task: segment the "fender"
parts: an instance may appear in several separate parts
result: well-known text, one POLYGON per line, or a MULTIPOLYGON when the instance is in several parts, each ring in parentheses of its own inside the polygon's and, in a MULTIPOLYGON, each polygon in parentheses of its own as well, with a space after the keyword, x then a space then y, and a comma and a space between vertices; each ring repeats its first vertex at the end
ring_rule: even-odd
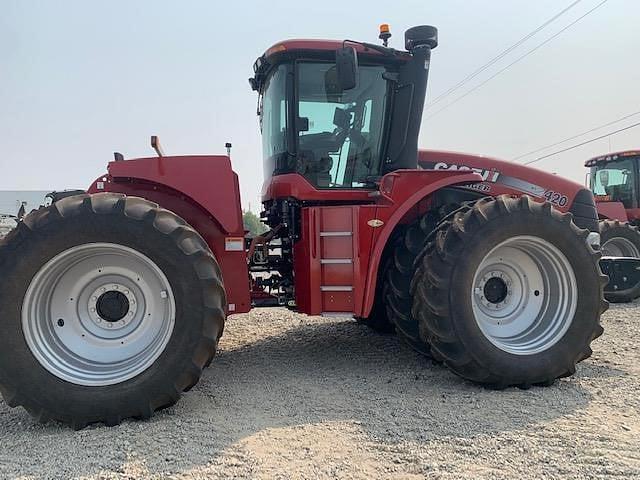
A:
POLYGON ((430 198, 434 192, 446 187, 455 186, 463 187, 482 181, 482 177, 477 173, 469 171, 433 171, 397 170, 386 175, 382 178, 380 186, 380 193, 386 201, 381 203, 376 209, 376 219, 383 222, 383 228, 374 230, 373 246, 367 271, 365 293, 363 301, 361 316, 365 317, 369 315, 373 306, 380 262, 385 248, 394 230, 422 203, 430 198))
MULTIPOLYGON (((211 216, 217 220, 225 233, 237 233, 243 231, 242 216, 237 174, 232 170, 229 157, 225 156, 172 156, 141 158, 129 160, 113 161, 108 164, 108 174, 106 182, 125 183, 133 179, 165 186, 186 196, 187 191, 190 198, 205 209, 211 216)), ((100 179, 92 184, 100 192, 100 179)))
POLYGON ((583 185, 545 171, 521 164, 484 156, 445 151, 429 150, 419 150, 419 162, 420 168, 437 170, 464 171, 474 171, 482 176, 483 182, 467 187, 486 195, 496 196, 500 194, 522 195, 526 194, 538 201, 548 201, 553 204, 555 208, 561 211, 570 211, 574 198, 578 192, 584 189, 583 185))
POLYGON ((242 223, 237 176, 231 169, 227 157, 163 157, 161 167, 164 171, 159 175, 157 165, 152 169, 148 162, 157 162, 157 158, 110 162, 109 173, 95 180, 86 192, 91 193, 112 192, 141 197, 157 203, 180 216, 202 236, 214 254, 220 266, 227 296, 228 314, 248 312, 251 308, 248 270, 244 248, 244 230, 242 223), (228 248, 227 238, 240 239, 242 243, 242 249, 228 248), (192 178, 172 178, 173 172, 186 159, 195 159, 186 163, 179 176, 192 178), (192 193, 185 184, 184 180, 191 180, 196 187, 192 193), (202 188, 208 183, 209 194, 202 188), (186 195, 183 191, 190 191, 190 196, 186 195), (181 187, 188 190, 181 190, 174 187, 181 187), (197 202, 196 197, 205 203, 197 202), (223 160, 216 165, 219 158, 223 160), (226 197, 224 201, 219 199, 226 197))
POLYGON ((597 208, 599 218, 602 219, 619 220, 624 222, 628 221, 627 211, 624 206, 621 202, 605 202, 599 201, 595 203, 597 208))
POLYGON ((533 200, 540 202, 549 201, 557 210, 573 213, 575 225, 598 233, 597 212, 592 192, 580 184, 548 172, 542 171, 530 166, 484 156, 435 150, 419 150, 419 167, 425 169, 459 171, 474 171, 482 176, 484 182, 471 185, 465 188, 476 191, 485 196, 496 196, 502 194, 520 196, 524 194, 531 196, 533 200))

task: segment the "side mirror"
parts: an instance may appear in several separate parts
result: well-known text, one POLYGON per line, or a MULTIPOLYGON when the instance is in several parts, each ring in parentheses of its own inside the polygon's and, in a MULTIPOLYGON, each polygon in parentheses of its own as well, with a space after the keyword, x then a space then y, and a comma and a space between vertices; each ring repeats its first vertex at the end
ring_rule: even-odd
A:
POLYGON ((352 89, 356 87, 358 78, 358 63, 356 49, 353 47, 344 47, 336 50, 336 64, 337 82, 341 90, 344 91, 352 89))

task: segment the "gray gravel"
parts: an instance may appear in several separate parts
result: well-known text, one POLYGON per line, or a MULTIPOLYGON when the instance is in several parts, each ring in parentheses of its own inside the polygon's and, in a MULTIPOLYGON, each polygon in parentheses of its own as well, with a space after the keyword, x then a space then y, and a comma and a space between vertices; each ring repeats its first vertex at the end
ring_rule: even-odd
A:
POLYGON ((395 336, 380 336, 351 321, 301 316, 281 309, 263 310, 229 319, 219 356, 205 373, 200 383, 177 404, 146 422, 130 421, 116 427, 93 426, 79 432, 53 425, 36 425, 22 409, 10 409, 0 400, 0 478, 83 478, 126 479, 151 478, 459 478, 640 478, 640 353, 638 335, 640 328, 640 307, 632 305, 614 306, 604 316, 605 335, 594 344, 595 356, 581 364, 576 376, 556 382, 553 387, 524 390, 488 391, 467 382, 405 348, 395 336))

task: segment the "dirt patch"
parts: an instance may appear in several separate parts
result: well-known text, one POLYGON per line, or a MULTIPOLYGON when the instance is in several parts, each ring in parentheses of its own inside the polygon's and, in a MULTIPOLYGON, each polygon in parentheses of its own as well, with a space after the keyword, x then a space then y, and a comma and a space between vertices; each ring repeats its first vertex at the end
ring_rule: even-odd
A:
POLYGON ((613 306, 604 316, 605 335, 594 343, 594 356, 581 364, 575 377, 558 381, 553 387, 488 391, 463 380, 405 347, 395 336, 380 336, 350 320, 299 316, 282 309, 263 310, 229 319, 219 354, 198 385, 175 406, 145 422, 129 421, 115 427, 93 426, 79 432, 53 425, 37 425, 22 409, 10 409, 0 400, 0 478, 93 478, 116 479, 163 478, 189 479, 226 478, 498 478, 566 477, 579 478, 640 477, 640 308, 633 305, 613 306))

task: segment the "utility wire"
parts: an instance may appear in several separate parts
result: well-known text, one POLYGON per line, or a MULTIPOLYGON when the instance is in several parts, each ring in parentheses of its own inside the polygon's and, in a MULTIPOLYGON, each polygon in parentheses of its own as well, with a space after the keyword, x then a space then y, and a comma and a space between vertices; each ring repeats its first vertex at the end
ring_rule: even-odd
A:
POLYGON ((459 82, 437 97, 426 106, 426 110, 427 110, 442 100, 447 97, 474 78, 525 42, 561 16, 583 0, 576 0, 558 13, 546 21, 534 30, 503 51, 473 72, 468 75, 459 82))
POLYGON ((556 155, 579 147, 593 142, 610 136, 635 127, 640 126, 640 122, 636 123, 614 131, 591 139, 571 146, 529 161, 524 163, 524 165, 528 165, 539 161, 556 155))
POLYGON ((581 137, 585 135, 620 122, 636 115, 640 114, 640 110, 632 113, 607 123, 598 126, 582 132, 554 143, 544 146, 512 158, 512 162, 528 156, 548 149, 549 148, 560 145, 568 141, 581 137))
POLYGON ((462 95, 458 97, 453 101, 432 114, 427 116, 426 119, 432 118, 461 100, 476 91, 487 83, 501 74, 509 68, 522 60, 536 51, 540 48, 548 43, 597 9, 607 2, 609 0, 602 0, 601 2, 581 16, 541 43, 509 64, 487 79, 462 95))

